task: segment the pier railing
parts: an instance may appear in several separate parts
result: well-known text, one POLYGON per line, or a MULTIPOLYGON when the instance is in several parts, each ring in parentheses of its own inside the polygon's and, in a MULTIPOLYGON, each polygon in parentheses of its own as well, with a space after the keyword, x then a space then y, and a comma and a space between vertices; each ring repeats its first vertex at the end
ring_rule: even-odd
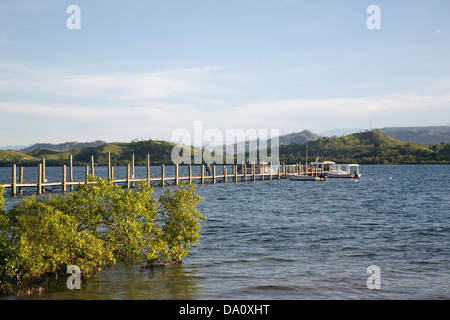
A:
MULTIPOLYGON (((132 188, 136 186, 136 183, 143 182, 150 186, 163 186, 177 185, 182 182, 201 184, 211 183, 213 184, 220 183, 262 180, 285 179, 290 173, 302 173, 302 164, 290 165, 280 164, 272 165, 272 163, 266 164, 245 163, 238 165, 235 164, 230 168, 224 165, 217 165, 213 164, 206 170, 207 166, 202 163, 199 175, 192 175, 192 165, 188 165, 188 175, 179 175, 179 164, 174 164, 175 172, 174 176, 166 176, 166 168, 164 164, 161 165, 161 174, 157 177, 150 177, 150 154, 147 155, 146 173, 145 177, 135 177, 134 153, 132 156, 131 164, 127 164, 126 177, 118 179, 114 178, 114 166, 111 165, 111 157, 108 153, 108 167, 107 178, 114 183, 122 184, 127 188, 132 188), (222 173, 217 174, 216 167, 222 166, 222 173)), ((5 188, 11 189, 11 196, 21 195, 24 188, 35 188, 39 195, 45 193, 47 187, 61 187, 62 192, 74 189, 74 186, 93 183, 93 181, 89 181, 89 177, 95 176, 95 165, 93 155, 91 158, 91 164, 85 166, 85 175, 83 180, 74 180, 73 169, 73 156, 69 157, 69 166, 62 164, 62 181, 47 182, 45 160, 44 158, 37 168, 38 173, 36 182, 24 182, 24 174, 23 167, 18 167, 13 163, 12 168, 11 183, 1 185, 5 188), (17 173, 19 173, 19 179, 17 179, 17 173)))

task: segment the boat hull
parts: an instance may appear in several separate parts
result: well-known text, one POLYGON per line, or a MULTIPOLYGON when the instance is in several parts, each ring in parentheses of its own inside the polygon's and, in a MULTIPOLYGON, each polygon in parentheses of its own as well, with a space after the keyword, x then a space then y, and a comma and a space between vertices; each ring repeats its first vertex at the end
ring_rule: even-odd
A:
POLYGON ((315 176, 305 175, 291 174, 293 175, 288 175, 289 180, 300 181, 324 181, 326 180, 326 176, 315 176))
POLYGON ((361 178, 361 174, 356 175, 354 174, 333 174, 330 172, 327 174, 328 178, 346 178, 357 179, 361 178))

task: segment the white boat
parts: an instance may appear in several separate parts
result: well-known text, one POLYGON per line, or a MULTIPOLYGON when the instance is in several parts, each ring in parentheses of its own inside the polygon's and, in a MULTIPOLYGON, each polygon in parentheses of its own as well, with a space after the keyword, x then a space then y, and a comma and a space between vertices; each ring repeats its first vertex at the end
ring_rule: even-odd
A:
MULTIPOLYGON (((332 178, 349 178, 358 179, 362 176, 359 171, 359 164, 337 164, 332 161, 319 161, 318 156, 315 161, 311 162, 307 165, 305 169, 306 173, 302 172, 296 174, 292 174, 288 175, 289 180, 312 181, 325 181, 327 177, 332 178)), ((306 164, 308 157, 308 145, 306 148, 306 164)))
POLYGON ((359 170, 359 164, 337 164, 331 161, 320 161, 319 162, 317 158, 316 161, 309 164, 310 167, 312 167, 319 172, 323 172, 330 178, 349 178, 358 179, 362 176, 359 170))
POLYGON ((330 178, 350 178, 357 179, 361 178, 361 174, 359 171, 359 164, 335 164, 331 165, 328 172, 327 171, 327 176, 330 178))

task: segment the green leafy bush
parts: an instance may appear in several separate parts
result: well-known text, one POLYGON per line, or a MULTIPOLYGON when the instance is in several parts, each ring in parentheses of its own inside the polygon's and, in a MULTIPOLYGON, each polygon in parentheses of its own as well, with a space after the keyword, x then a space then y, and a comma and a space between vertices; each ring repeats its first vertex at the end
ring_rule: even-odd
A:
POLYGON ((0 208, 2 212, 0 219, 0 294, 10 293, 14 283, 22 289, 50 279, 53 275, 56 279, 64 274, 70 264, 80 267, 82 277, 86 278, 113 264, 118 260, 130 260, 145 267, 181 262, 188 253, 188 249, 199 240, 200 220, 205 219, 196 208, 201 198, 197 193, 193 185, 181 186, 173 190, 169 189, 158 199, 152 197, 153 189, 144 183, 139 185, 137 190, 124 189, 105 179, 90 177, 91 184, 79 186, 76 192, 38 199, 34 196, 24 199, 7 212, 4 212, 3 198, 0 198, 0 208))
POLYGON ((5 208, 4 205, 4 199, 3 194, 5 190, 3 186, 1 184, 0 186, 0 214, 3 214, 5 208))
POLYGON ((163 260, 166 262, 181 262, 181 259, 187 255, 191 243, 195 243, 199 240, 200 224, 199 220, 204 218, 196 208, 201 198, 196 192, 192 185, 188 185, 186 189, 179 189, 175 191, 168 190, 161 196, 160 200, 162 204, 161 216, 162 224, 162 237, 165 248, 163 252, 163 260))
POLYGON ((64 274, 68 265, 78 265, 84 276, 100 271, 102 266, 114 263, 114 256, 105 249, 100 239, 85 230, 77 231, 78 223, 74 217, 61 211, 46 201, 37 201, 34 197, 30 199, 25 199, 8 212, 10 241, 15 249, 15 254, 9 262, 9 266, 20 287, 27 286, 33 283, 48 279, 51 274, 57 276, 64 274))

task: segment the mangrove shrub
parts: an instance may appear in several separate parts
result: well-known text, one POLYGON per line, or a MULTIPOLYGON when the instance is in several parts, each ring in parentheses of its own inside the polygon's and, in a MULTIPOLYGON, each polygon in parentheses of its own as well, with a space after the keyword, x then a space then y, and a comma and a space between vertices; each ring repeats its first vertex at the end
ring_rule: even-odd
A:
POLYGON ((86 278, 112 265, 119 260, 129 260, 143 267, 149 267, 181 262, 187 256, 190 247, 199 240, 200 220, 205 219, 196 208, 201 199, 193 185, 183 185, 174 189, 168 188, 159 198, 153 197, 153 188, 141 183, 136 190, 126 189, 107 180, 96 177, 89 177, 93 184, 80 185, 75 192, 38 198, 34 196, 26 198, 5 213, 2 194, 4 190, 0 189, 0 294, 10 293, 15 284, 21 289, 32 286, 36 283, 48 282, 51 277, 58 278, 65 274, 68 266, 75 265, 80 268, 82 278, 86 278))

